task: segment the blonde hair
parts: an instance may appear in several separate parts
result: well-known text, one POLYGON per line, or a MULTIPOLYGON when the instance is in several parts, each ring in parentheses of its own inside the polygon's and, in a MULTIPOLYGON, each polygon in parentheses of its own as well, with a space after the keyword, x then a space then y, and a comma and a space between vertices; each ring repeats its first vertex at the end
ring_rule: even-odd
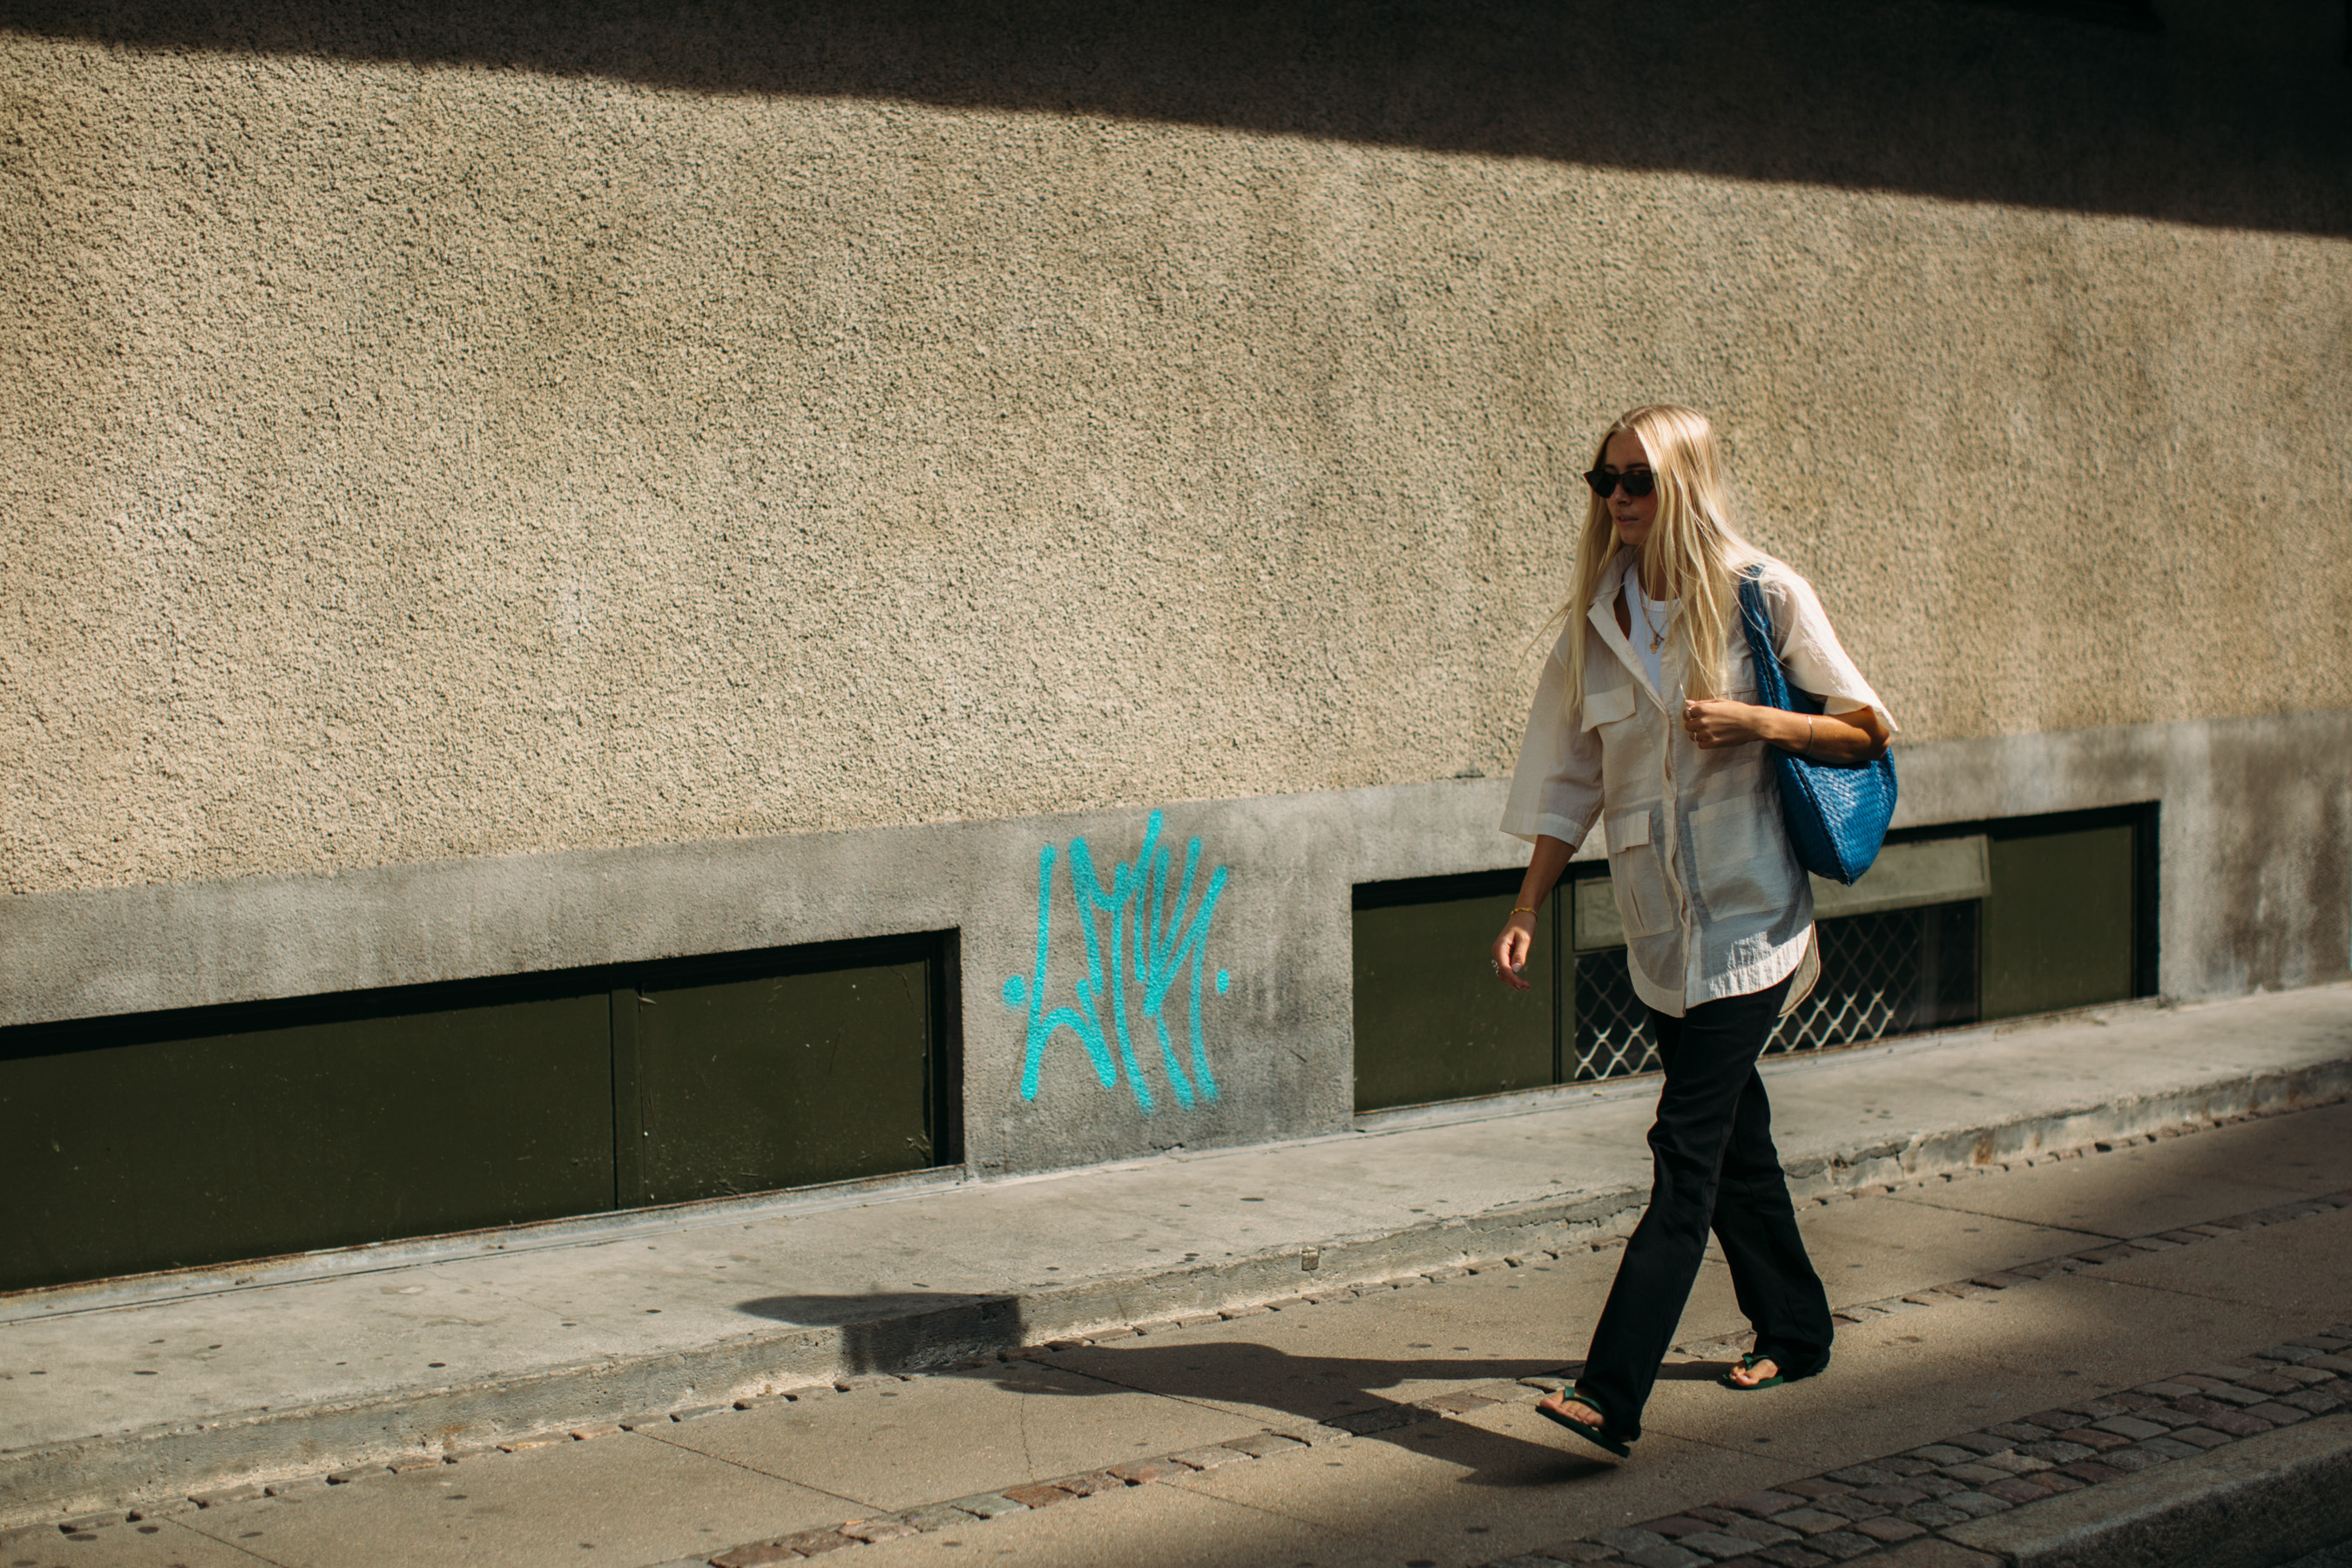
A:
MULTIPOLYGON (((1673 633, 1689 655, 1689 697, 1717 695, 1724 689, 1727 638, 1738 615, 1737 575, 1763 554, 1732 527, 1718 447, 1711 425, 1702 414, 1685 406, 1663 404, 1635 408, 1620 416, 1600 438, 1592 467, 1601 466, 1611 437, 1629 432, 1640 442, 1655 478, 1656 516, 1642 547, 1640 566, 1644 582, 1664 586, 1664 596, 1681 601, 1673 633)), ((1580 631, 1609 564, 1622 545, 1606 500, 1591 494, 1585 525, 1577 547, 1572 593, 1561 614, 1578 634, 1568 638, 1568 694, 1571 710, 1581 706, 1588 637, 1580 631)))

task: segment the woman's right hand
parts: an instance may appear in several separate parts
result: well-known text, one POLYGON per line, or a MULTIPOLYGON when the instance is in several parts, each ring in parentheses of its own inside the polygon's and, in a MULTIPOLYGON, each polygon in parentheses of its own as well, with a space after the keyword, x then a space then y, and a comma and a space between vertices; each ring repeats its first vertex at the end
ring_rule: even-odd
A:
POLYGON ((1537 911, 1549 897, 1570 858, 1572 846, 1555 836, 1540 835, 1537 837, 1527 873, 1521 884, 1515 907, 1489 951, 1495 975, 1510 988, 1525 991, 1532 988, 1521 974, 1530 954, 1536 933, 1537 911))
POLYGON ((1522 991, 1530 989, 1530 984, 1521 974, 1533 943, 1537 917, 1523 910, 1512 912, 1492 946, 1491 954, 1496 975, 1508 986, 1522 991))

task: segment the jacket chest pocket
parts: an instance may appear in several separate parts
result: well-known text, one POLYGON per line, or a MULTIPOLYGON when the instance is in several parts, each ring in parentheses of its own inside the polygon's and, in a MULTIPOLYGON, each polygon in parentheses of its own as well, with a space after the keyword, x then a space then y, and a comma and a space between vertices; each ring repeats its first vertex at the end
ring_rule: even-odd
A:
POLYGON ((1627 937, 1654 936, 1672 928, 1673 921, 1659 855, 1660 846, 1653 840, 1654 808, 1647 807, 1609 817, 1605 823, 1612 890, 1627 937))
POLYGON ((1630 683, 1595 690, 1588 689, 1582 703, 1581 728, 1591 730, 1630 718, 1635 710, 1635 693, 1630 683))

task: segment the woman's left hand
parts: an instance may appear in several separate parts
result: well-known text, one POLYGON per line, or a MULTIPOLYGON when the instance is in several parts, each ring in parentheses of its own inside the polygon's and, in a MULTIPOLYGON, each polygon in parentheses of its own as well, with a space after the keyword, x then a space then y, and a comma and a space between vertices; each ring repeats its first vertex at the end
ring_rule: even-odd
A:
POLYGON ((1682 720, 1694 742, 1702 749, 1712 749, 1769 739, 1765 723, 1776 711, 1728 700, 1710 699, 1685 701, 1682 720))

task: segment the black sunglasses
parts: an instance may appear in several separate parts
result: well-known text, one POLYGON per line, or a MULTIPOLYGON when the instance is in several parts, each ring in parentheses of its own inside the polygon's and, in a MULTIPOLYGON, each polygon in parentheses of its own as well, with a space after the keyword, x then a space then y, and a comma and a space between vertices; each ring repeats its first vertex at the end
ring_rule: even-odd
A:
POLYGON ((1655 477, 1654 472, 1646 470, 1617 474, 1597 468, 1584 474, 1583 478, 1597 496, 1606 500, 1621 484, 1629 497, 1639 498, 1650 495, 1654 489, 1655 477))

